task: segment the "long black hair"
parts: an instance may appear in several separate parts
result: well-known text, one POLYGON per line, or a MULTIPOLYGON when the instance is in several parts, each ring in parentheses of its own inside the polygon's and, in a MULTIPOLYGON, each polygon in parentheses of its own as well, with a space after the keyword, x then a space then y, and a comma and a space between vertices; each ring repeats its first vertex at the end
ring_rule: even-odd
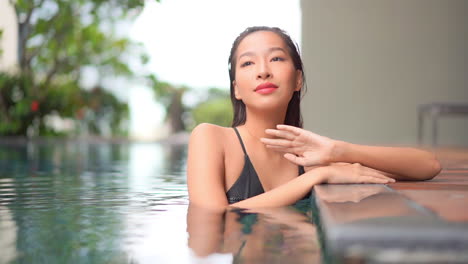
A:
POLYGON ((266 31, 273 32, 282 38, 286 45, 289 53, 292 58, 293 63, 296 70, 300 70, 302 73, 302 86, 299 91, 295 91, 288 105, 286 114, 284 124, 303 128, 303 123, 300 109, 301 91, 306 88, 306 83, 302 60, 299 54, 299 47, 294 43, 289 35, 281 29, 276 27, 256 26, 254 27, 250 27, 244 30, 234 41, 230 52, 228 63, 230 82, 230 95, 234 113, 232 127, 234 127, 245 124, 246 118, 246 107, 243 101, 235 98, 234 87, 233 83, 235 79, 236 67, 236 54, 238 46, 243 39, 250 34, 259 31, 266 31))

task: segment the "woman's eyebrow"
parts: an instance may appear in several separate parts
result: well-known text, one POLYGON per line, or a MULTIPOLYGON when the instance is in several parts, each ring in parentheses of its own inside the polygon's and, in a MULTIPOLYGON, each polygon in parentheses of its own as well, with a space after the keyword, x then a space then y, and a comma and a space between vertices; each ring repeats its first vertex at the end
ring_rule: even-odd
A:
MULTIPOLYGON (((271 53, 275 51, 281 51, 285 53, 287 52, 282 48, 280 47, 272 47, 268 49, 268 53, 271 53)), ((244 56, 255 56, 255 53, 250 51, 249 51, 247 52, 246 52, 240 55, 238 58, 239 59, 244 56)))
POLYGON ((280 47, 273 47, 268 50, 270 54, 271 53, 274 51, 281 51, 285 53, 287 52, 282 48, 280 47))
POLYGON ((246 52, 242 54, 237 58, 239 59, 244 56, 254 56, 255 55, 254 52, 246 52))

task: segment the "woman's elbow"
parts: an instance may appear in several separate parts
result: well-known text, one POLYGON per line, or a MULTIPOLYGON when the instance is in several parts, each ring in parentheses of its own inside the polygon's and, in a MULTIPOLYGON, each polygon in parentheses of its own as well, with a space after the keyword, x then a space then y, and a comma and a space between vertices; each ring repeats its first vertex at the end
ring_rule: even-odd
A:
POLYGON ((440 172, 441 172, 442 168, 440 161, 435 157, 430 161, 430 168, 426 174, 426 175, 423 176, 421 180, 430 180, 437 176, 440 172))
POLYGON ((414 170, 412 174, 402 178, 399 180, 414 181, 425 181, 433 179, 435 177, 441 172, 442 168, 441 164, 438 159, 434 156, 431 158, 429 158, 419 165, 416 170, 414 170))

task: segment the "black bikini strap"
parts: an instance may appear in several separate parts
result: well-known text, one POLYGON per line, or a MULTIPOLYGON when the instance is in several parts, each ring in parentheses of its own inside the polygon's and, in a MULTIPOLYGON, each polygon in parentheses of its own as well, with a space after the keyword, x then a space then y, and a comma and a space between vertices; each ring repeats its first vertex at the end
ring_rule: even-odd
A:
POLYGON ((244 154, 247 155, 247 153, 241 137, 236 127, 232 128, 234 129, 238 137, 243 150, 244 154))
POLYGON ((303 166, 299 166, 299 175, 301 175, 305 173, 305 170, 303 166))

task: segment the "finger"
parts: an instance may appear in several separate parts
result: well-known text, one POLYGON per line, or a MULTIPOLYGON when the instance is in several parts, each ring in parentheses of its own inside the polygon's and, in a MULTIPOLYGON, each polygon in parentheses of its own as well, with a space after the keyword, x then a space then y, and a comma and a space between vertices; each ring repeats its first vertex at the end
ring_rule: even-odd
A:
POLYGON ((371 175, 374 177, 376 177, 387 180, 391 182, 395 182, 396 180, 392 178, 379 173, 375 173, 371 175))
POLYGON ((371 176, 378 177, 384 179, 391 180, 389 181, 395 182, 395 179, 389 177, 381 172, 381 171, 373 169, 373 168, 366 167, 362 167, 363 171, 363 174, 371 176))
POLYGON ((276 139, 264 138, 260 138, 260 141, 265 144, 268 145, 274 146, 287 147, 292 147, 293 145, 291 141, 282 139, 276 139))
POLYGON ((286 153, 285 155, 284 153, 284 157, 291 162, 297 165, 305 166, 309 166, 310 165, 306 165, 306 160, 302 157, 295 156, 295 155, 290 153, 286 153))
POLYGON ((388 182, 391 183, 395 182, 395 180, 391 178, 381 175, 375 174, 371 174, 373 175, 366 175, 364 176, 369 176, 374 178, 383 180, 388 182))
POLYGON ((282 131, 274 129, 266 129, 265 132, 266 134, 281 138, 284 138, 289 140, 293 140, 295 139, 295 135, 293 133, 285 131, 282 131))
POLYGON ((363 175, 359 177, 359 182, 362 183, 371 183, 382 184, 388 183, 392 182, 388 179, 384 179, 376 177, 365 175, 363 175))
POLYGON ((297 136, 301 134, 303 130, 303 129, 297 127, 286 125, 277 125, 277 129, 279 130, 288 131, 292 133, 297 136))
POLYGON ((384 179, 388 179, 390 180, 393 179, 377 171, 371 170, 364 170, 363 169, 362 174, 370 176, 378 177, 384 179))

